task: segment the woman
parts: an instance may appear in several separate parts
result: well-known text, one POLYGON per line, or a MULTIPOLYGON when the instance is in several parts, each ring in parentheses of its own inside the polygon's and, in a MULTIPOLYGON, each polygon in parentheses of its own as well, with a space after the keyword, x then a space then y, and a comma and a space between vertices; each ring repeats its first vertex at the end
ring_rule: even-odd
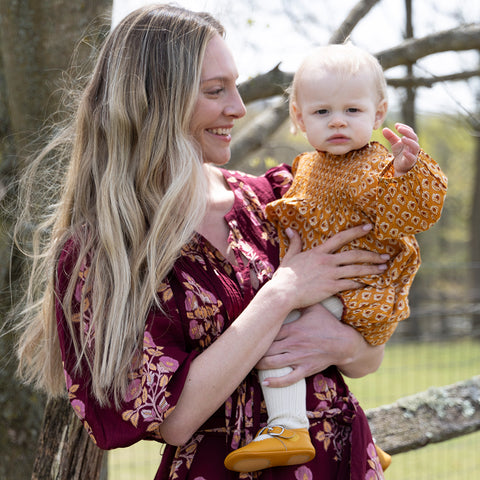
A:
POLYGON ((202 478, 209 480, 228 478, 294 479, 306 469, 313 475, 322 470, 322 478, 349 478, 364 478, 368 474, 381 476, 366 419, 338 372, 358 377, 375 370, 382 360, 382 347, 369 347, 353 329, 338 322, 316 303, 337 292, 357 285, 347 278, 381 272, 386 259, 370 252, 354 251, 334 254, 343 244, 368 232, 368 225, 341 232, 317 249, 301 253, 299 236, 292 232, 292 247, 278 266, 278 241, 273 227, 264 219, 264 204, 282 195, 292 178, 288 167, 278 167, 257 178, 220 169, 230 158, 231 128, 246 111, 235 85, 238 73, 223 38, 223 27, 210 16, 159 4, 139 9, 123 20, 108 36, 70 127, 42 153, 32 167, 30 179, 42 161, 56 151, 68 156, 69 165, 56 208, 38 232, 48 232, 47 247, 33 267, 19 353, 21 375, 53 395, 63 394, 66 383, 71 404, 95 442, 105 449, 130 445, 144 438, 167 443, 156 478, 202 478), (311 375, 308 388, 317 457, 309 464, 238 475, 223 468, 224 456, 251 438, 266 419, 258 379, 253 369, 258 364, 259 369, 291 365, 295 370, 288 376, 270 381, 274 387, 311 375), (305 309, 293 332, 281 325, 293 308, 305 309), (328 418, 315 418, 315 404, 328 402, 328 418), (303 334, 307 343, 297 348, 303 334))

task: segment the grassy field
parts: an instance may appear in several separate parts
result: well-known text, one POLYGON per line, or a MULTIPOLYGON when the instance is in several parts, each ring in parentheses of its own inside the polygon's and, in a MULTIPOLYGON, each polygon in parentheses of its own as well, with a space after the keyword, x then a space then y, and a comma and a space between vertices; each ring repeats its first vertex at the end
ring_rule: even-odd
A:
MULTIPOLYGON (((436 386, 448 385, 480 374, 480 343, 469 339, 464 339, 456 341, 410 344, 398 344, 392 343, 387 346, 385 358, 378 372, 362 379, 348 380, 348 384, 359 400, 362 406, 366 409, 394 402, 399 398, 436 386)), ((419 450, 394 456, 392 465, 386 473, 386 480, 454 480, 480 478, 480 432, 439 444, 431 445, 419 450)), ((117 480, 153 480, 160 457, 160 445, 153 442, 142 442, 134 446, 109 452, 109 478, 117 480)))
MULTIPOLYGON (((402 397, 422 391, 434 386, 448 385, 480 374, 480 343, 469 339, 462 339, 457 341, 410 344, 387 344, 385 357, 381 367, 376 373, 365 378, 348 380, 349 386, 365 409, 391 403, 402 397)), ((391 466, 385 474, 387 480, 454 480, 480 478, 480 432, 469 435, 438 444, 433 444, 418 450, 394 456, 391 466)))

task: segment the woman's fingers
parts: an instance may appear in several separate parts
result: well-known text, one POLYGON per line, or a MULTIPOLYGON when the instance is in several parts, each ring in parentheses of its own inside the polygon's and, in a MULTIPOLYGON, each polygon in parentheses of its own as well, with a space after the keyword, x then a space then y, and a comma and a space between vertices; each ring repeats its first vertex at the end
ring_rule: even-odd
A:
POLYGON ((365 236, 368 232, 372 230, 373 225, 369 224, 364 224, 341 231, 337 233, 324 242, 321 246, 317 247, 328 253, 332 253, 339 250, 342 247, 348 243, 354 240, 365 236))
POLYGON ((385 263, 389 257, 365 250, 351 250, 343 252, 334 253, 346 244, 368 233, 372 229, 372 225, 361 225, 338 233, 319 246, 305 252, 301 252, 301 239, 297 232, 289 231, 288 234, 291 240, 289 248, 274 276, 278 289, 285 291, 285 295, 292 299, 292 308, 303 308, 323 300, 329 296, 345 290, 358 288, 358 284, 353 279, 363 276, 382 273, 386 268, 385 263))
MULTIPOLYGON (((376 252, 372 252, 367 250, 354 249, 349 251, 340 252, 331 255, 335 260, 335 264, 338 266, 347 266, 351 265, 355 267, 362 266, 360 267, 366 266, 363 264, 383 264, 391 258, 388 254, 380 254, 376 252)), ((376 268, 379 265, 370 265, 376 268)))
POLYGON ((307 376, 301 367, 297 368, 294 368, 291 372, 286 375, 278 377, 270 377, 265 380, 265 384, 273 388, 286 387, 292 385, 300 380, 304 379, 307 376))
POLYGON ((285 232, 289 239, 289 246, 283 260, 287 262, 291 258, 295 255, 301 252, 302 244, 301 238, 299 234, 295 231, 290 228, 286 228, 285 232))

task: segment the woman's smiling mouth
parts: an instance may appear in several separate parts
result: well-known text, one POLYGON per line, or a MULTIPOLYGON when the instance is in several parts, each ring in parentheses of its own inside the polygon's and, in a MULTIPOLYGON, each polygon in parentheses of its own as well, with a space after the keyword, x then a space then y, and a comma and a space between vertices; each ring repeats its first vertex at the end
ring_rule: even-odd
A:
POLYGON ((207 129, 207 132, 212 134, 215 135, 225 137, 230 137, 231 135, 232 128, 213 128, 211 129, 207 129))

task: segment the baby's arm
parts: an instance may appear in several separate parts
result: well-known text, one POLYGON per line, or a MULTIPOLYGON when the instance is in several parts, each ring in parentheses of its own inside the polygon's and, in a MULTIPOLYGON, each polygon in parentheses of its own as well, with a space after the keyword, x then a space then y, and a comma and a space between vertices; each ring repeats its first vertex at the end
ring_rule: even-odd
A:
POLYGON ((395 127, 399 133, 403 135, 403 137, 397 136, 393 131, 388 128, 384 128, 382 132, 386 140, 390 142, 393 155, 394 155, 394 177, 398 177, 406 173, 415 165, 420 148, 417 136, 412 128, 406 125, 400 123, 396 123, 395 127))

